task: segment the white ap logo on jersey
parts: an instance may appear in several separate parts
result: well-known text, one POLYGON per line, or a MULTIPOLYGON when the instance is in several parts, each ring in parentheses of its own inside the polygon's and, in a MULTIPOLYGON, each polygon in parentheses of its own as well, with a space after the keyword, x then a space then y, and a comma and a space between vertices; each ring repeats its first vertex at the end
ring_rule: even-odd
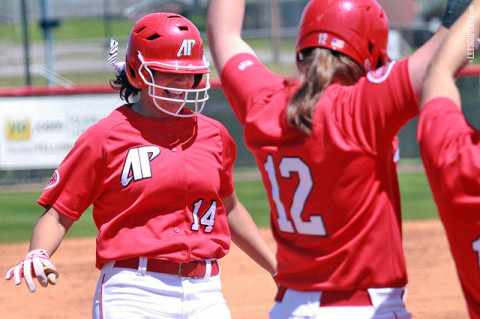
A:
POLYGON ((195 40, 191 39, 184 39, 177 53, 177 57, 186 56, 191 56, 191 52, 192 48, 195 44, 195 40))
POLYGON ((160 149, 155 146, 142 146, 144 147, 134 148, 129 150, 125 161, 122 173, 121 180, 121 184, 125 187, 129 185, 132 180, 136 181, 152 177, 151 165, 151 161, 160 154, 160 149))

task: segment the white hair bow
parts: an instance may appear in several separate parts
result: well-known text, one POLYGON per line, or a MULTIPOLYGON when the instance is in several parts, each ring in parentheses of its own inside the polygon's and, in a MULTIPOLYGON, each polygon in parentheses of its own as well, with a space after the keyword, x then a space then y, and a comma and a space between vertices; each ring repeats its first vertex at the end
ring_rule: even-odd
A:
POLYGON ((110 48, 108 57, 107 61, 110 66, 119 74, 124 70, 125 70, 125 62, 116 62, 116 60, 118 52, 118 43, 115 39, 111 39, 110 44, 110 48))

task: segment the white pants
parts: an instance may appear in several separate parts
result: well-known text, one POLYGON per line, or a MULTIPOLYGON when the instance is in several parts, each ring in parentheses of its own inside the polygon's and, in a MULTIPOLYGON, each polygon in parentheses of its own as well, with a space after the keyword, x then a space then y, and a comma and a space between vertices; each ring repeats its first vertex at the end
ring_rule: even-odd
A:
POLYGON ((201 278, 189 278, 172 275, 145 271, 145 267, 138 270, 113 267, 113 261, 103 266, 95 293, 92 314, 93 319, 118 319, 123 318, 127 319, 168 318, 189 319, 199 318, 230 319, 231 315, 221 291, 220 275, 201 278))
POLYGON ((368 290, 372 304, 371 306, 331 306, 321 307, 321 296, 322 292, 306 292, 289 289, 285 292, 282 302, 276 302, 273 308, 269 314, 271 319, 349 319, 410 319, 411 315, 406 309, 404 303, 403 288, 376 288, 368 290))

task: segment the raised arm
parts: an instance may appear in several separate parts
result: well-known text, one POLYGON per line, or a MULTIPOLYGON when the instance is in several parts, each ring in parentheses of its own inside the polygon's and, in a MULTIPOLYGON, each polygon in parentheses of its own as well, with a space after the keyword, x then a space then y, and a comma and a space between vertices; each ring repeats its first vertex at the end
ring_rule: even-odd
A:
POLYGON ((458 106, 462 105, 459 92, 455 82, 455 74, 462 69, 470 58, 472 58, 475 43, 479 36, 480 32, 480 0, 474 0, 448 32, 445 40, 438 51, 435 55, 428 70, 424 85, 424 89, 422 106, 431 99, 442 96, 452 99, 458 106))
POLYGON ((411 82, 419 100, 422 96, 423 85, 428 66, 432 60, 434 54, 440 46, 448 32, 448 29, 451 25, 464 11, 466 7, 470 4, 471 0, 448 0, 447 8, 443 20, 443 24, 437 32, 409 58, 409 67, 411 82))
POLYGON ((233 56, 239 53, 246 52, 254 54, 253 50, 241 37, 245 7, 245 0, 210 0, 210 3, 207 16, 207 31, 209 48, 216 68, 219 74, 228 60, 233 56))

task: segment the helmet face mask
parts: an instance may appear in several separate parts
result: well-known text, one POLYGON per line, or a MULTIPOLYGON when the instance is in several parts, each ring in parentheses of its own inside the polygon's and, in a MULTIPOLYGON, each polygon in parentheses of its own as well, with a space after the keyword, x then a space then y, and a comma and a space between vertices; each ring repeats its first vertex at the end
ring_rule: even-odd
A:
POLYGON ((300 23, 296 46, 297 62, 302 60, 302 51, 309 48, 320 47, 336 51, 346 55, 356 62, 367 72, 375 69, 387 63, 389 59, 386 51, 388 39, 388 23, 386 15, 380 5, 374 0, 311 0, 304 9, 300 23))
POLYGON ((177 14, 169 13, 152 13, 139 20, 133 28, 130 35, 126 57, 126 69, 127 77, 131 85, 138 89, 147 89, 148 95, 152 98, 155 105, 161 111, 173 116, 184 117, 194 116, 203 110, 205 102, 209 97, 206 91, 210 88, 209 77, 209 65, 206 61, 203 54, 203 43, 198 29, 187 19, 177 14), (153 75, 153 71, 163 73, 186 74, 195 74, 194 88, 171 88, 158 85, 153 75), (178 92, 179 98, 161 96, 156 94, 159 89, 163 91, 178 92), (165 102, 170 103, 174 102, 179 104, 177 111, 173 112, 162 106, 165 102), (181 113, 185 105, 193 111, 181 113), (206 74, 206 81, 200 82, 201 76, 206 74))
POLYGON ((139 57, 142 62, 139 69, 139 74, 142 80, 148 86, 148 94, 153 100, 155 106, 163 112, 173 116, 182 117, 189 117, 194 116, 202 112, 206 102, 209 97, 207 90, 210 88, 209 77, 208 72, 206 75, 205 87, 186 89, 163 86, 156 83, 154 75, 151 69, 155 69, 155 66, 159 66, 159 62, 144 62, 140 52, 139 57), (184 97, 182 98, 178 98, 166 97, 161 95, 157 95, 157 89, 163 91, 167 91, 175 93, 184 97), (165 106, 164 108, 162 100, 168 103, 177 103, 178 105, 176 112, 169 111, 165 106), (183 114, 182 111, 186 105, 193 113, 189 113, 183 114))

